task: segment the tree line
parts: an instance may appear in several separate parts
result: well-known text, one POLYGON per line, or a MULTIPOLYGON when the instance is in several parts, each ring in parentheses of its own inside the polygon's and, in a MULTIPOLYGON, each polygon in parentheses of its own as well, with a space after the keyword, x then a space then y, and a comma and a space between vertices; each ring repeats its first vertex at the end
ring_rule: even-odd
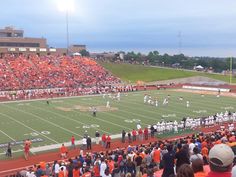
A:
MULTIPOLYGON (((230 68, 230 62, 231 58, 227 58, 207 57, 209 56, 203 57, 193 57, 185 56, 184 54, 172 55, 165 54, 161 55, 158 51, 151 51, 147 54, 137 53, 133 52, 120 52, 115 55, 112 59, 113 61, 118 60, 122 60, 126 62, 141 64, 146 64, 158 66, 173 67, 178 68, 189 69, 193 70, 194 66, 202 65, 201 66, 207 69, 211 69, 215 72, 221 72, 224 70, 229 70, 230 68), (120 53, 122 53, 124 57, 120 59, 120 53)), ((233 60, 233 68, 236 68, 236 62, 234 57, 233 60)))

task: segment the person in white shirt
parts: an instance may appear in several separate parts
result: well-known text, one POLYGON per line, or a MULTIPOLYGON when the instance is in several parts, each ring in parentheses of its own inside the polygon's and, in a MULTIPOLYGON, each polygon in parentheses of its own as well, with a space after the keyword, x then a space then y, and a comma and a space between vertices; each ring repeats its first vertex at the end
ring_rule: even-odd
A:
POLYGON ((100 176, 104 176, 105 175, 105 171, 107 167, 107 163, 106 165, 104 158, 101 158, 100 172, 100 176))
POLYGON ((26 174, 26 177, 36 177, 35 173, 33 171, 32 166, 26 174))
POLYGON ((85 136, 82 140, 82 149, 85 150, 87 146, 87 140, 85 136))
POLYGON ((194 147, 193 151, 193 155, 190 156, 190 160, 191 164, 193 161, 198 159, 203 160, 203 156, 199 153, 199 151, 198 147, 194 147))
POLYGON ((55 161, 54 164, 54 172, 57 176, 58 175, 60 168, 60 167, 57 161, 55 161))
POLYGON ((193 154, 193 150, 196 146, 193 139, 192 141, 191 139, 191 143, 189 145, 189 150, 191 156, 193 154))

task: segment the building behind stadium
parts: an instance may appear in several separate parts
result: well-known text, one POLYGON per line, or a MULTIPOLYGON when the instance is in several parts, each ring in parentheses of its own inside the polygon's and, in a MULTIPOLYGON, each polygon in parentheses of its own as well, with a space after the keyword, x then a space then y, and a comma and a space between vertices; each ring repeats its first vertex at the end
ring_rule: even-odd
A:
MULTIPOLYGON (((63 55, 67 54, 67 48, 55 48, 49 47, 47 43, 47 39, 43 38, 24 37, 24 30, 16 29, 13 27, 5 27, 4 29, 0 29, 0 57, 1 57, 5 54, 28 54, 49 55, 63 55)), ((86 45, 70 45, 68 51, 71 53, 76 53, 81 51, 82 50, 86 50, 86 45)))

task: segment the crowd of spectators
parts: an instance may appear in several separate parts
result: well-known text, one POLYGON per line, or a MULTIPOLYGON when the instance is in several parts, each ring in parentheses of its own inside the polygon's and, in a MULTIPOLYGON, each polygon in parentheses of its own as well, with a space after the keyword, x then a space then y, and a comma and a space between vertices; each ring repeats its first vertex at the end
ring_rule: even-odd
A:
POLYGON ((236 151, 236 142, 235 131, 223 130, 212 133, 200 133, 174 140, 161 140, 144 145, 129 146, 125 148, 118 148, 113 150, 109 149, 103 152, 87 152, 81 151, 76 157, 65 160, 55 160, 53 164, 42 162, 29 168, 27 171, 24 170, 19 173, 25 176, 36 176, 77 177, 88 177, 92 176, 97 177, 148 177, 226 177, 236 177, 236 165, 234 168, 234 155, 236 151), (210 171, 205 171, 204 165, 210 166, 210 171))
POLYGON ((54 55, 44 56, 32 55, 26 56, 22 55, 18 56, 10 55, 5 55, 0 61, 0 91, 11 90, 21 90, 47 88, 73 88, 82 87, 105 86, 121 82, 119 79, 113 76, 94 60, 90 58, 86 57, 76 56, 72 57, 68 56, 52 56, 54 55))

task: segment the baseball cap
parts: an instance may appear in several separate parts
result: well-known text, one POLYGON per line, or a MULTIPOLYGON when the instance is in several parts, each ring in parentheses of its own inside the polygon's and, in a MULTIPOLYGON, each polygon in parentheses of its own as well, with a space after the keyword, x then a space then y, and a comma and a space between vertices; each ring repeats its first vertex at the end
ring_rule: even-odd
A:
POLYGON ((233 163, 234 158, 234 154, 232 150, 228 145, 224 144, 215 144, 211 150, 210 149, 209 155, 209 159, 210 163, 216 166, 221 167, 226 167, 233 163))

